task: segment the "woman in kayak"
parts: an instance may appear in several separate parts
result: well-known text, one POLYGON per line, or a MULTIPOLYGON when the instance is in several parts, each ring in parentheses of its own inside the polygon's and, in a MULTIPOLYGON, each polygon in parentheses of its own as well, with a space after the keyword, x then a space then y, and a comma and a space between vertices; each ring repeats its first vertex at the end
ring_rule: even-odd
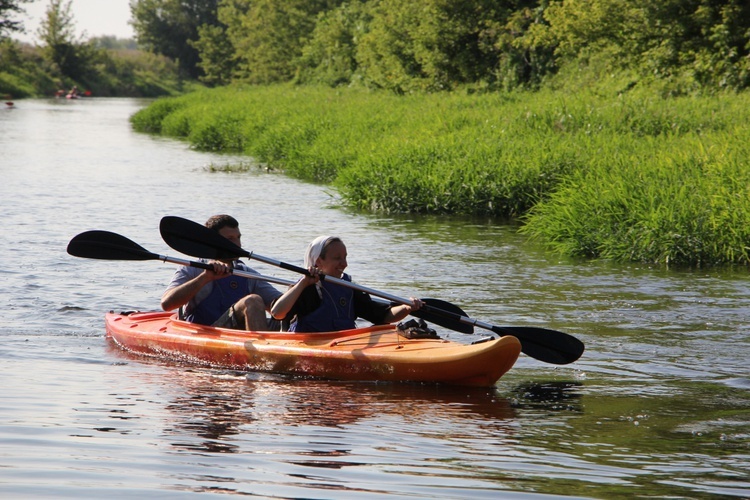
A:
POLYGON ((375 303, 367 293, 321 279, 321 275, 329 276, 351 282, 351 277, 343 272, 347 266, 347 252, 346 247, 340 238, 332 236, 319 236, 308 245, 305 256, 305 266, 309 271, 309 276, 305 276, 292 286, 280 297, 274 301, 271 307, 271 315, 277 319, 291 319, 289 331, 309 332, 335 331, 355 328, 355 320, 360 317, 374 324, 384 324, 396 322, 406 317, 409 313, 422 307, 422 301, 412 297, 412 305, 392 305, 375 303))

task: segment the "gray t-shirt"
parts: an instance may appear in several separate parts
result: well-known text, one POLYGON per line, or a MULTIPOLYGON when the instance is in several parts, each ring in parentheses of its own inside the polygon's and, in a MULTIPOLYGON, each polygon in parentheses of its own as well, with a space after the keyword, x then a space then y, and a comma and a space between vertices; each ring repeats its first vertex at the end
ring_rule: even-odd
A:
MULTIPOLYGON (((200 289, 198 293, 187 303, 184 312, 185 316, 200 316, 203 324, 211 324, 223 314, 230 304, 223 307, 213 300, 206 300, 212 295, 216 281, 209 283, 200 289)), ((270 308, 272 302, 283 294, 266 281, 237 276, 233 276, 234 280, 247 288, 242 295, 257 294, 262 298, 266 308, 270 308)), ((203 269, 194 267, 182 266, 176 270, 170 283, 167 288, 168 290, 187 282, 193 279, 202 273, 203 269)), ((238 260, 233 262, 233 267, 238 270, 254 274, 259 273, 238 260)))

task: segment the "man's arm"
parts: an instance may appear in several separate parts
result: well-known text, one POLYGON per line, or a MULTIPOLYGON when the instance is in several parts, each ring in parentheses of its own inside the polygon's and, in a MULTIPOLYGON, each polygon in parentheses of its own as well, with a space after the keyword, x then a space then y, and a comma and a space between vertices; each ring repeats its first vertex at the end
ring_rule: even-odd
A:
POLYGON ((183 283, 169 287, 162 296, 161 301, 162 310, 169 311, 176 309, 185 305, 207 284, 214 280, 223 278, 231 274, 231 268, 225 264, 216 261, 208 262, 214 266, 214 270, 205 270, 198 275, 183 283))

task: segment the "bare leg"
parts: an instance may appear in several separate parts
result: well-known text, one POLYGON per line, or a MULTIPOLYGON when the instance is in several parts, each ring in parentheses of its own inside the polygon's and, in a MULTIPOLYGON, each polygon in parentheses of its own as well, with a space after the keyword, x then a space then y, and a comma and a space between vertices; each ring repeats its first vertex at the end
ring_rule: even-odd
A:
POLYGON ((235 313, 240 319, 244 320, 244 329, 252 331, 264 331, 268 330, 264 303, 261 297, 253 294, 245 297, 235 304, 235 313))

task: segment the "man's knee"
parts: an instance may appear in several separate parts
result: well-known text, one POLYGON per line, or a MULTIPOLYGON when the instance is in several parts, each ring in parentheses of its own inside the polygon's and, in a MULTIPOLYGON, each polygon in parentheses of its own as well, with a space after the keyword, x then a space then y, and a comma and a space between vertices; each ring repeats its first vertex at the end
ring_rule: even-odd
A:
POLYGON ((245 310, 259 312, 257 311, 265 312, 265 305, 262 298, 259 295, 253 294, 244 297, 241 301, 245 310))

